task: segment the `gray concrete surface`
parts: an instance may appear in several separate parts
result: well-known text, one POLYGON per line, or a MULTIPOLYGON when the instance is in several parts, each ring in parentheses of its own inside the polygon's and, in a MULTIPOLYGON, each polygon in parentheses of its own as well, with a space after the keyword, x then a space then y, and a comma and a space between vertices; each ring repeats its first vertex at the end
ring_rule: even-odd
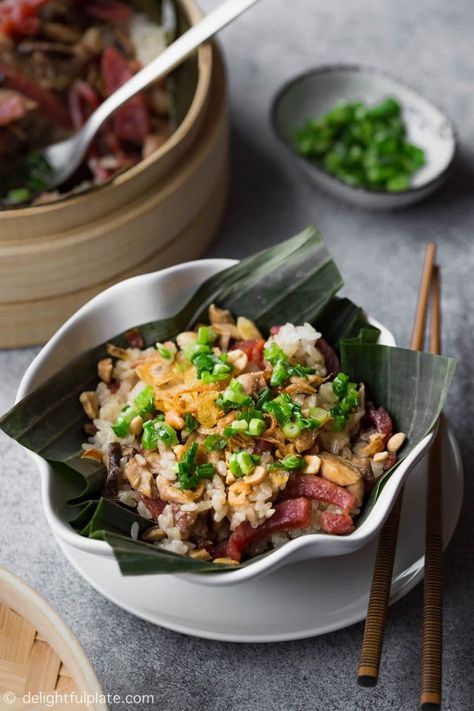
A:
MULTIPOLYGON (((265 0, 221 36, 229 68, 232 110, 233 185, 227 216, 210 255, 240 257, 286 238, 313 221, 321 228, 346 279, 347 293, 393 330, 402 345, 408 342, 424 245, 431 238, 438 240, 443 271, 444 351, 460 359, 447 410, 460 438, 466 467, 466 498, 461 522, 445 557, 445 625, 444 710, 467 711, 474 706, 473 655, 474 548, 473 544, 472 425, 473 413, 474 247, 473 240, 474 110, 472 32, 474 28, 474 5, 468 0, 395 0, 331 0, 265 0), (392 71, 442 104, 457 124, 463 149, 454 174, 446 186, 426 203, 397 214, 375 214, 356 210, 313 190, 271 134, 268 118, 271 99, 282 82, 318 63, 366 62, 392 71)), ((38 474, 26 456, 2 435, 0 439, 3 484, 0 508, 0 562, 21 575, 49 600, 79 637, 107 693, 156 693, 155 707, 167 711, 183 711, 198 708, 220 711, 354 711, 388 709, 406 711, 417 708, 422 590, 420 586, 391 609, 382 667, 382 682, 376 690, 358 689, 354 677, 362 629, 360 624, 339 632, 301 642, 270 645, 238 645, 197 640, 151 626, 118 609, 89 587, 62 557, 47 526, 41 509, 38 474)), ((20 378, 36 351, 0 352, 0 406, 3 411, 11 403, 20 378)), ((206 10, 215 5, 215 0, 204 0, 206 10)), ((152 708, 144 704, 128 706, 132 709, 152 708)), ((113 711, 125 706, 112 704, 113 711)))

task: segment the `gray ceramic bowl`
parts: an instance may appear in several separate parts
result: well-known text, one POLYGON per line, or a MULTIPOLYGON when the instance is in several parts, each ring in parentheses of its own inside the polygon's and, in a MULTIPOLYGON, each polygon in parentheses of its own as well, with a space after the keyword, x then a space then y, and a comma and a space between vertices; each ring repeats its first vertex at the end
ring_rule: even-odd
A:
POLYGON ((276 97, 272 109, 272 122, 275 133, 297 159, 317 186, 336 196, 359 206, 372 209, 398 209, 415 203, 432 193, 446 179, 457 149, 457 141, 454 126, 447 116, 431 102, 412 89, 387 74, 372 68, 353 65, 334 65, 320 67, 297 77, 282 88, 276 97), (406 191, 392 192, 353 187, 330 175, 311 160, 298 155, 294 133, 309 118, 322 115, 340 101, 361 100, 369 104, 376 103, 388 96, 394 96, 401 103, 409 140, 424 149, 427 158, 426 165, 413 176, 411 187, 406 191))

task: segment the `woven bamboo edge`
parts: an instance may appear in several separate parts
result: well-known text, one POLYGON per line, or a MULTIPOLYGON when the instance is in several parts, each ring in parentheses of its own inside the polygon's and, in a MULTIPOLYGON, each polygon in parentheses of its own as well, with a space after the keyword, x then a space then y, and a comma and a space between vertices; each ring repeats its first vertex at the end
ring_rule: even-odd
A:
MULTIPOLYGON (((59 711, 108 711, 108 707, 103 698, 103 691, 91 665, 75 636, 49 604, 33 589, 10 571, 0 567, 0 707, 17 711, 31 707, 23 698, 23 694, 51 694, 55 692, 60 695, 75 693, 79 696, 78 703, 57 704, 49 707, 59 711), (94 699, 87 707, 79 701, 81 695, 94 699)), ((46 704, 37 704, 35 708, 46 708, 46 704)))

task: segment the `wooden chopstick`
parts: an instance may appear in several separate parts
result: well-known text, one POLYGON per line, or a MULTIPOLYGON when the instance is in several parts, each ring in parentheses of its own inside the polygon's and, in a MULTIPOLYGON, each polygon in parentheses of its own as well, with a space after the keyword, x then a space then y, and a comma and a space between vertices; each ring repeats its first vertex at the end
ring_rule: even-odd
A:
MULTIPOLYGON (((443 525, 442 506, 442 439, 443 419, 441 416, 437 433, 429 454, 429 465, 427 485, 425 561, 423 611, 422 655, 421 664, 420 709, 439 709, 441 704, 442 668, 442 544, 443 525)), ((440 271, 436 266, 433 275, 433 285, 430 342, 430 352, 439 355, 441 348, 440 271)))
MULTIPOLYGON (((388 609, 400 515, 403 495, 403 488, 397 497, 396 501, 380 533, 374 568, 358 668, 358 683, 363 686, 375 686, 378 680, 381 655, 388 609)), ((436 244, 432 242, 427 245, 424 262, 410 347, 414 350, 422 350, 424 343, 424 337, 436 251, 436 244)))

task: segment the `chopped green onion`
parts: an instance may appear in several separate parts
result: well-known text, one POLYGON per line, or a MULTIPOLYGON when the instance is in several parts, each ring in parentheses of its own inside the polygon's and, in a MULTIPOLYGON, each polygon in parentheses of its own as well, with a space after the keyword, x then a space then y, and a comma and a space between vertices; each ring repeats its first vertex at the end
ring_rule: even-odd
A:
POLYGON ((238 464, 242 472, 246 475, 251 473, 255 468, 255 464, 251 456, 248 452, 242 451, 237 454, 236 456, 238 464))
POLYGON ((204 463, 196 466, 196 473, 199 478, 212 478, 215 472, 214 467, 212 463, 204 463))
POLYGON ((330 418, 330 413, 323 408, 318 407, 314 407, 309 409, 309 413, 311 417, 315 423, 316 427, 322 427, 330 418))
POLYGON ((333 391, 339 397, 339 402, 331 408, 330 413, 332 420, 332 429, 335 431, 343 431, 346 425, 348 417, 359 405, 359 395, 356 383, 350 382, 348 376, 340 372, 333 382, 333 391))
POLYGON ((267 387, 260 391, 260 392, 257 399, 256 408, 260 409, 263 407, 264 403, 268 401, 271 397, 272 393, 270 388, 267 387))
POLYGON ((134 402, 140 416, 145 417, 146 415, 155 411, 154 396, 154 391, 152 386, 148 385, 135 397, 134 402))
POLYGON ((207 345, 213 345, 217 337, 216 331, 211 327, 205 326, 201 326, 198 330, 197 343, 207 345))
POLYGON ((139 414, 137 409, 130 405, 124 407, 112 426, 114 433, 119 437, 124 437, 129 434, 131 421, 139 414))
POLYGON ((306 465, 303 459, 297 455, 289 455, 279 462, 285 470, 289 471, 302 469, 306 465))
POLYGON ((7 200, 9 203, 16 204, 27 202, 32 199, 32 192, 27 188, 20 188, 14 189, 9 191, 7 195, 7 200))
POLYGON ((314 368, 307 367, 300 364, 296 364, 294 365, 290 365, 288 369, 288 373, 289 377, 305 377, 309 374, 314 374, 315 372, 314 368))
POLYGON ((268 412, 274 415, 280 424, 283 424, 291 419, 294 412, 299 409, 299 405, 293 401, 291 397, 286 393, 282 393, 282 394, 270 401, 265 402, 262 407, 263 412, 268 412))
POLYGON ((248 432, 251 436, 255 436, 257 437, 264 433, 267 428, 265 421, 259 418, 252 418, 248 425, 248 432))
POLYGON ((190 489, 197 485, 199 481, 195 474, 196 461, 198 452, 198 446, 195 441, 185 453, 182 459, 177 466, 177 476, 180 489, 190 489))
POLYGON ((345 415, 341 415, 335 414, 333 419, 332 428, 334 431, 338 432, 343 431, 345 427, 347 422, 347 418, 345 415))
MULTIPOLYGON (((228 379, 231 374, 231 366, 214 356, 210 356, 198 369, 198 376, 206 383, 212 383, 228 379), (211 358, 216 359, 211 361, 211 358)), ((193 362, 197 365, 197 358, 193 362)), ((200 355, 199 358, 203 358, 200 355)))
POLYGON ((281 460, 277 460, 269 465, 268 468, 270 471, 275 470, 279 470, 283 469, 287 471, 297 471, 305 467, 305 462, 300 456, 296 455, 290 455, 281 460))
POLYGON ((256 466, 260 461, 260 457, 257 455, 252 455, 248 452, 244 451, 234 452, 231 456, 229 464, 231 472, 234 476, 239 477, 252 473, 256 466))
POLYGON ((216 400, 216 404, 222 409, 226 411, 239 408, 253 403, 252 399, 245 391, 241 383, 236 380, 232 380, 229 385, 216 400))
POLYGON ((300 154, 316 161, 327 171, 341 180, 351 185, 373 190, 399 191, 409 189, 411 176, 425 164, 425 152, 420 148, 411 144, 407 140, 400 103, 391 96, 371 107, 365 106, 360 102, 345 102, 338 104, 320 118, 308 120, 296 133, 297 148, 300 154))
POLYGON ((148 421, 143 424, 143 433, 141 443, 142 447, 147 450, 152 450, 157 449, 159 440, 161 441, 169 447, 176 446, 179 442, 176 432, 169 424, 158 418, 148 421))
POLYGON ((155 347, 156 347, 157 352, 158 351, 162 358, 169 360, 172 358, 172 354, 170 350, 167 348, 161 343, 157 342, 155 347))
MULTIPOLYGON (((191 360, 197 371, 197 377, 207 384, 225 380, 231 376, 231 366, 227 361, 227 355, 216 356, 208 344, 196 342, 187 346, 184 350, 185 357, 191 360)), ((205 338, 209 337, 209 331, 213 330, 206 327, 200 327, 207 329, 205 338)))
POLYGON ((147 450, 152 450, 157 448, 158 444, 158 438, 155 431, 155 421, 146 421, 143 426, 143 433, 141 443, 142 447, 147 450))
POLYGON ((196 342, 188 344, 184 347, 183 352, 184 356, 189 360, 194 361, 195 357, 200 354, 210 354, 212 353, 211 349, 208 345, 196 342))
POLYGON ((199 426, 199 423, 193 415, 187 412, 184 416, 185 424, 185 428, 188 432, 192 432, 196 430, 199 426))
POLYGON ((298 423, 294 422, 289 422, 282 426, 284 427, 282 429, 284 435, 289 439, 295 439, 301 432, 301 428, 298 423))
POLYGON ((268 347, 264 349, 264 357, 271 365, 275 365, 278 361, 283 360, 287 360, 287 357, 283 350, 273 341, 268 347))
POLYGON ((244 420, 235 420, 231 423, 230 427, 233 432, 238 432, 245 433, 247 430, 248 425, 246 421, 244 420))
POLYGON ((271 387, 279 387, 285 383, 289 376, 288 370, 288 366, 287 362, 283 360, 278 360, 273 368, 270 383, 271 387))
POLYGON ((234 476, 240 477, 250 473, 254 470, 256 465, 260 464, 261 459, 260 455, 251 454, 245 451, 240 452, 235 452, 231 455, 230 462, 230 468, 234 476))
POLYGON ((208 436, 204 441, 203 445, 206 451, 209 452, 215 450, 220 450, 224 449, 227 445, 227 437, 216 434, 208 436))
POLYGON ((214 475, 214 466, 210 463, 197 464, 198 445, 195 441, 186 452, 182 459, 177 466, 177 475, 179 486, 182 490, 192 489, 198 486, 202 478, 212 478, 214 475))
POLYGON ((239 476, 243 476, 243 474, 241 470, 237 461, 236 454, 232 454, 229 463, 230 470, 233 475, 239 477, 239 476))
POLYGON ((341 372, 333 379, 332 383, 332 387, 334 394, 341 398, 345 395, 348 387, 349 381, 349 376, 341 372))

